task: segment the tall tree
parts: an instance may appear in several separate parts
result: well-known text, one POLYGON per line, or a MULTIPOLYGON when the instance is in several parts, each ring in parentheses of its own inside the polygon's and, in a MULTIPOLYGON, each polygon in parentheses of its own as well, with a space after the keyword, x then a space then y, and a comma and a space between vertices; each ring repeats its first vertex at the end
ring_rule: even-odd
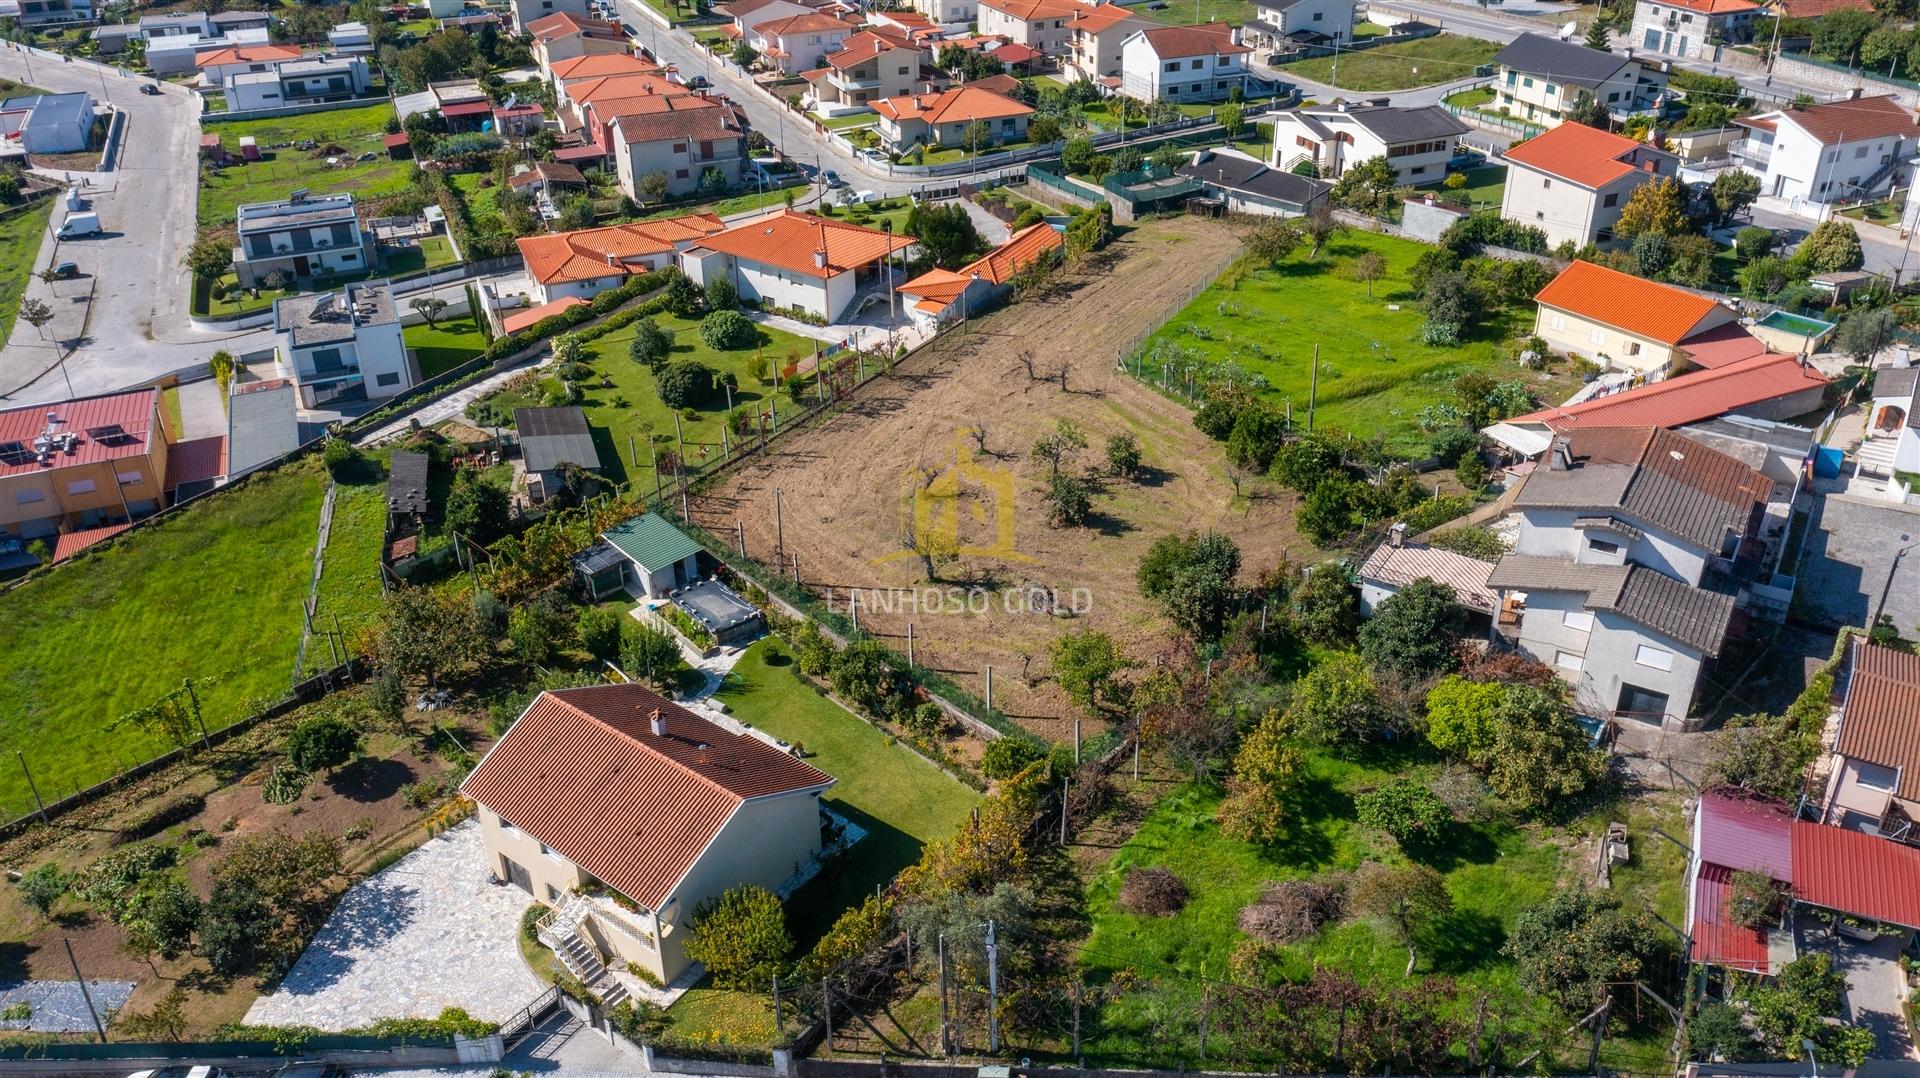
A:
POLYGON ((441 677, 462 666, 482 659, 489 652, 487 633, 470 603, 460 596, 418 587, 400 586, 390 593, 388 616, 380 635, 379 651, 383 665, 405 675, 423 677, 436 688, 441 677))
POLYGON ((1393 673, 1410 682, 1448 671, 1458 665, 1453 648, 1467 626, 1467 611, 1459 605, 1450 586, 1422 578, 1408 585, 1382 603, 1359 631, 1360 652, 1379 669, 1393 673))
POLYGON ((1443 877, 1433 868, 1423 865, 1390 866, 1377 862, 1367 862, 1356 871, 1349 902, 1356 914, 1384 925, 1409 954, 1404 976, 1412 977, 1418 960, 1417 938, 1431 923, 1453 912, 1453 902, 1443 877))
POLYGON ((1670 236, 1682 234, 1690 229, 1686 214, 1686 192, 1675 177, 1666 177, 1641 185, 1630 194, 1614 227, 1614 234, 1621 239, 1631 239, 1645 232, 1656 232, 1670 236))

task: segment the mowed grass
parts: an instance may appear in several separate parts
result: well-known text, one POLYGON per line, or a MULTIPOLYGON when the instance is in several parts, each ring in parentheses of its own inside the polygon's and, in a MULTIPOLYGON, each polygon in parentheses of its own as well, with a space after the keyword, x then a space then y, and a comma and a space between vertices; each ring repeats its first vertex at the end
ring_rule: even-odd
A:
MULTIPOLYGON (((221 728, 287 692, 296 653, 326 477, 314 460, 250 478, 108 547, 0 595, 0 755, 24 751, 42 795, 50 801, 174 747, 160 736, 115 721, 195 678, 207 728, 221 728)), ((10 816, 33 807, 18 767, 0 770, 0 813, 10 816)))
MULTIPOLYGON (((1159 984, 1166 997, 1159 1005, 1183 1009, 1190 1019, 1168 1029, 1149 994, 1135 993, 1106 1006, 1087 1045, 1088 1056, 1105 1061, 1124 1059, 1135 1065, 1178 1066, 1198 1059, 1195 1026, 1201 977, 1227 977, 1232 952, 1244 938, 1238 927, 1238 914, 1272 882, 1352 869, 1369 860, 1403 864, 1408 858, 1390 839, 1356 824, 1353 797, 1405 773, 1429 779, 1436 764, 1413 759, 1343 760, 1318 750, 1309 755, 1309 778, 1290 806, 1291 832, 1273 846, 1259 847, 1223 836, 1214 820, 1221 794, 1211 787, 1187 783, 1168 794, 1087 888, 1092 931, 1079 957, 1091 980, 1102 981, 1124 970, 1159 984), (1138 867, 1166 867, 1187 884, 1189 903, 1173 917, 1140 917, 1115 908, 1115 897, 1129 870, 1138 867)), ((1489 992, 1535 1022, 1548 1020, 1543 1007, 1522 993, 1502 946, 1519 912, 1551 896, 1561 871, 1560 849, 1536 831, 1498 822, 1456 824, 1448 840, 1419 857, 1444 875, 1455 910, 1416 938, 1421 958, 1414 978, 1442 975, 1455 979, 1465 1000, 1489 992)), ((1279 951, 1278 969, 1288 978, 1307 978, 1316 966, 1340 970, 1365 983, 1386 986, 1405 980, 1406 949, 1377 926, 1363 920, 1345 920, 1279 951)))
POLYGON ((422 379, 431 378, 471 360, 485 350, 488 342, 479 324, 472 315, 455 317, 441 317, 433 327, 423 324, 403 327, 404 344, 414 351, 422 379))
POLYGON ((346 646, 351 649, 377 626, 383 603, 381 553, 386 521, 385 476, 369 474, 363 481, 338 484, 314 618, 315 638, 310 642, 305 659, 307 670, 316 671, 332 666, 333 654, 321 632, 333 632, 336 618, 346 646))
POLYGON ((827 806, 869 832, 845 860, 808 882, 788 904, 788 923, 803 953, 844 910, 872 895, 874 888, 917 860, 924 843, 951 834, 967 816, 978 794, 873 726, 852 715, 800 678, 789 652, 777 640, 765 639, 753 645, 728 677, 717 696, 739 720, 806 749, 807 761, 839 780, 823 799, 827 806))
POLYGON ((382 145, 386 124, 393 114, 391 103, 383 103, 274 119, 209 124, 205 131, 219 135, 226 152, 238 155, 240 136, 254 135, 264 159, 203 174, 197 213, 202 228, 232 226, 238 204, 286 199, 295 189, 306 188, 316 194, 351 192, 362 200, 397 193, 406 187, 415 162, 388 160, 382 145), (336 156, 351 162, 343 166, 328 166, 324 152, 300 150, 291 145, 268 149, 277 144, 293 144, 312 139, 323 149, 336 144, 343 151, 336 156), (351 160, 369 151, 376 156, 366 163, 351 160))
MULTIPOLYGON (((1181 354, 1235 362, 1268 378, 1267 398, 1279 405, 1291 401, 1296 424, 1303 423, 1311 392, 1313 347, 1321 348, 1315 425, 1385 437, 1389 451, 1405 454, 1423 453, 1426 442, 1414 419, 1420 408, 1450 399, 1452 379, 1461 372, 1477 369, 1501 378, 1533 378, 1512 361, 1499 358, 1498 349, 1530 323, 1525 312, 1497 311, 1472 339, 1455 346, 1431 346, 1420 341, 1423 314, 1406 276, 1427 246, 1376 233, 1350 229, 1329 242, 1315 262, 1301 249, 1275 268, 1231 269, 1145 342, 1143 353, 1148 379, 1158 384, 1160 366, 1181 354), (1371 288, 1348 277, 1353 262, 1371 250, 1385 257, 1388 274, 1371 288)), ((1550 398, 1555 390, 1543 388, 1538 393, 1550 398)))
POLYGON ((1444 183, 1429 185, 1426 189, 1440 191, 1446 199, 1464 200, 1473 207, 1499 209, 1502 204, 1507 175, 1506 165, 1489 165, 1465 171, 1467 185, 1457 190, 1446 189, 1444 183))
POLYGON ((1255 6, 1252 0, 1167 0, 1163 7, 1152 8, 1145 4, 1134 6, 1134 13, 1164 24, 1175 25, 1196 25, 1209 22, 1222 22, 1236 26, 1255 18, 1255 6))
POLYGON ((1471 77, 1476 67, 1489 63, 1501 46, 1497 43, 1445 33, 1433 37, 1354 52, 1291 62, 1277 67, 1283 77, 1303 79, 1358 91, 1401 90, 1471 77), (1333 76, 1337 59, 1338 79, 1333 76))
POLYGON ((55 199, 49 198, 0 220, 0 345, 9 340, 34 267, 40 245, 46 232, 55 199))

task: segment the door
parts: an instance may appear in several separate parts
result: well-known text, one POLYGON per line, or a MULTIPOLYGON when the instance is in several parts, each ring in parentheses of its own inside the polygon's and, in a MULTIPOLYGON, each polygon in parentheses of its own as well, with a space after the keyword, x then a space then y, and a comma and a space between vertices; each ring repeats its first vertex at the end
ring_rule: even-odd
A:
POLYGON ((295 275, 301 277, 309 276, 311 268, 309 258, 303 254, 295 257, 294 261, 295 265, 295 275))
POLYGON ((529 871, 509 857, 502 855, 501 859, 506 871, 506 875, 509 883, 531 894, 533 893, 531 877, 529 871))
POLYGON ((1621 688, 1616 711, 1616 716, 1657 725, 1664 723, 1669 701, 1667 694, 1624 683, 1621 688))

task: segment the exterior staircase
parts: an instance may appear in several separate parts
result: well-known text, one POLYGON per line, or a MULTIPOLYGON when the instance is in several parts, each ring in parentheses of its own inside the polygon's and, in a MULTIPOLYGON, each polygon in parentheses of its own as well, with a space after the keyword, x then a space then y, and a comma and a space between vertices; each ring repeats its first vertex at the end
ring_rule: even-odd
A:
POLYGON ((539 925, 537 935, 539 940, 555 952, 567 970, 583 984, 608 1009, 628 998, 627 989, 606 967, 596 947, 580 931, 580 925, 592 911, 592 902, 583 895, 570 894, 539 925))
POLYGON ((1888 437, 1868 440, 1861 443, 1856 451, 1857 474, 1868 474, 1891 477, 1894 470, 1893 465, 1898 446, 1897 438, 1888 437))

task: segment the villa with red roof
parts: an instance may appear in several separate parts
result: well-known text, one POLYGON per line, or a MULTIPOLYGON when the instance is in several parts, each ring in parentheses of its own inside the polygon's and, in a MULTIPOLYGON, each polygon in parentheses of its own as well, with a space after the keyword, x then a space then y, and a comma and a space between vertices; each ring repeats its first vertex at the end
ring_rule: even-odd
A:
POLYGON ((979 33, 984 36, 998 36, 1029 47, 1047 55, 1062 56, 1068 52, 1071 33, 1067 25, 1086 5, 1080 0, 979 0, 977 23, 979 33))
POLYGON ((957 147, 983 151, 995 144, 1024 141, 1033 108, 1006 95, 975 85, 964 85, 943 91, 888 98, 873 102, 873 108, 880 118, 879 132, 883 146, 894 152, 904 151, 916 146, 957 147), (970 145, 980 131, 972 126, 977 122, 984 124, 987 139, 978 146, 970 145))
POLYGON ((565 299, 583 300, 621 284, 628 276, 670 266, 680 250, 727 228, 719 218, 709 213, 520 238, 516 241, 541 304, 552 308, 547 315, 560 313, 565 308, 553 306, 565 299))
MULTIPOLYGON (((147 388, 51 404, 27 405, 0 411, 0 537, 31 540, 92 531, 146 517, 166 506, 166 492, 179 482, 169 483, 170 446, 158 389, 147 388)), ((205 479, 220 474, 217 458, 212 472, 205 479)))
POLYGON ((1040 259, 1054 258, 1065 245, 1061 233, 1044 221, 1025 228, 976 261, 955 271, 935 268, 897 287, 906 314, 916 323, 931 329, 956 318, 967 318, 981 313, 1012 289, 1015 276, 1040 259))
POLYGON ((914 239, 840 220, 780 209, 698 240, 679 255, 680 266, 698 286, 723 277, 732 281, 742 301, 800 311, 834 323, 851 308, 861 288, 881 283, 885 262, 905 256, 915 248, 914 239))
POLYGON ((555 910, 539 924, 539 935, 608 1006, 626 996, 625 985, 607 971, 623 961, 656 983, 671 984, 691 966, 684 949, 694 915, 703 903, 734 887, 751 885, 778 892, 808 869, 821 850, 822 814, 819 798, 836 780, 753 732, 737 732, 702 718, 636 683, 553 690, 538 695, 460 787, 477 804, 488 870, 555 910))
POLYGON ((1632 23, 1625 45, 1650 57, 1654 56, 1719 61, 1725 49, 1754 41, 1755 19, 1764 13, 1763 5, 1752 0, 1636 0, 1632 23))
POLYGON ((841 50, 825 56, 825 66, 804 73, 814 100, 822 106, 865 106, 876 100, 910 94, 920 82, 922 65, 928 51, 903 31, 869 26, 845 41, 841 50))
POLYGON ((1537 294, 1536 332, 1554 351, 1589 359, 1610 370, 1628 371, 1654 381, 1692 366, 1714 368, 1767 352, 1766 346, 1739 326, 1734 310, 1702 294, 1638 277, 1590 262, 1574 260, 1537 294))
POLYGON ((1647 182, 1677 176, 1678 158, 1650 145, 1580 124, 1564 124, 1511 147, 1502 155, 1509 167, 1501 213, 1505 219, 1542 229, 1550 245, 1572 242, 1576 247, 1612 241, 1612 229, 1633 190, 1647 182))
POLYGON ((528 28, 533 37, 533 54, 542 71, 550 71, 555 63, 590 55, 619 55, 631 53, 631 44, 619 23, 582 18, 564 11, 548 15, 534 21, 528 28))
POLYGON ((827 13, 810 11, 803 14, 791 15, 753 23, 746 32, 746 42, 758 51, 765 66, 788 77, 821 67, 826 57, 842 49, 847 39, 860 31, 859 23, 827 13))
POLYGON ((1166 26, 1138 31, 1124 39, 1121 46, 1121 92, 1140 101, 1203 102, 1225 99, 1236 89, 1244 91, 1249 77, 1248 58, 1253 49, 1239 42, 1238 28, 1223 22, 1194 26, 1166 26))
POLYGON ((1121 76, 1121 45, 1132 34, 1157 25, 1126 6, 1112 2, 1080 6, 1068 23, 1070 52, 1067 63, 1072 76, 1094 80, 1121 76))

